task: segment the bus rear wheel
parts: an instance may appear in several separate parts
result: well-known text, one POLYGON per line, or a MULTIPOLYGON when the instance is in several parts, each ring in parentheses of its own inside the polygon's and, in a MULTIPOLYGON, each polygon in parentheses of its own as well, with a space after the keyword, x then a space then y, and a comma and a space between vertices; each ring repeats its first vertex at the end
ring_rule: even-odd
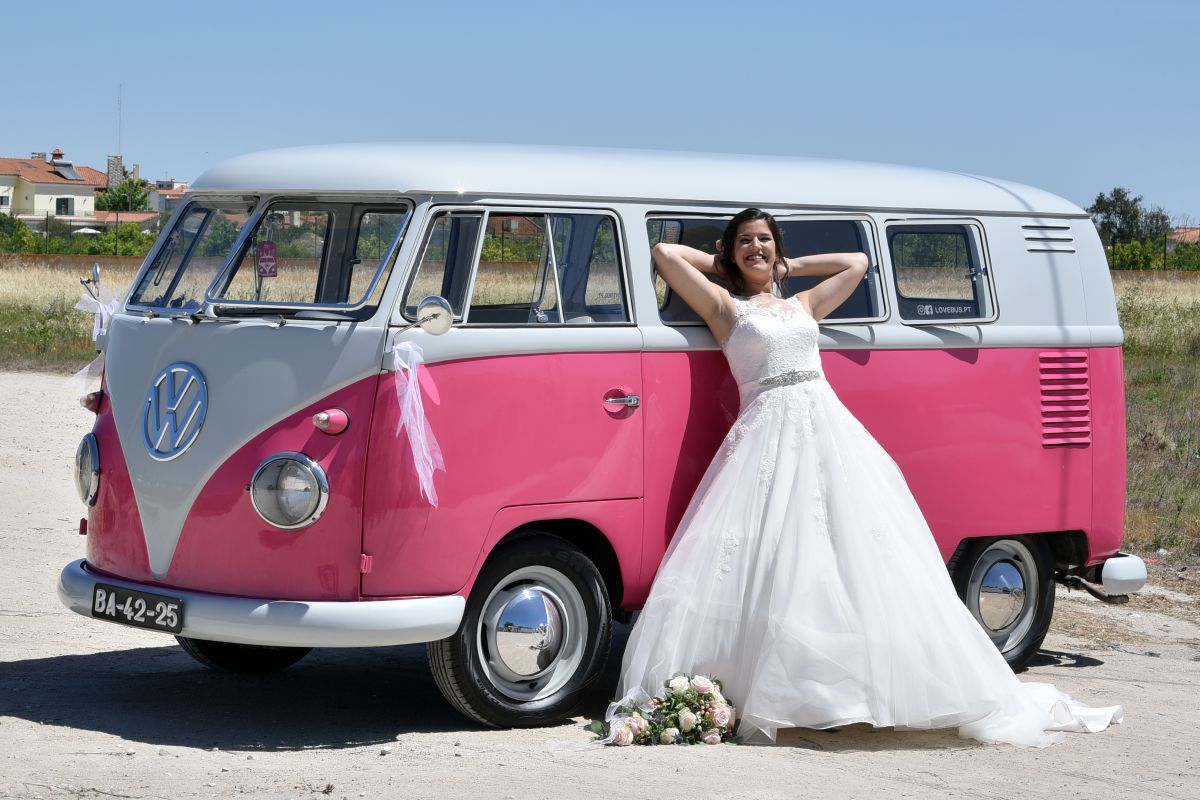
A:
POLYGON ((1042 536, 1024 536, 1010 538, 982 539, 971 542, 951 563, 952 578, 961 599, 995 644, 1014 671, 1021 671, 1035 655, 1047 634, 1053 613, 1055 594, 1054 565, 1049 546, 1042 536))

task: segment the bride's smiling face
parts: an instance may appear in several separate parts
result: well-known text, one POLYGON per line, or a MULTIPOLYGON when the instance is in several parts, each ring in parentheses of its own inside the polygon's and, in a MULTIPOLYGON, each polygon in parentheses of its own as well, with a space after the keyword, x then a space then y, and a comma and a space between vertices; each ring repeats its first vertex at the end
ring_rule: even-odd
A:
POLYGON ((769 286, 774 276, 774 271, 777 260, 777 246, 769 225, 765 219, 748 220, 740 226, 735 237, 733 251, 730 255, 740 271, 748 287, 769 286))

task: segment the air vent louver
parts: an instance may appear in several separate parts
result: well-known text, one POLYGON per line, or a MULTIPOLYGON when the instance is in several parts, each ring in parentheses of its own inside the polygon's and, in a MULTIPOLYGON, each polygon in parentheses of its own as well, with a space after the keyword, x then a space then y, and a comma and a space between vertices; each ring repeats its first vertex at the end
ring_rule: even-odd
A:
POLYGON ((1090 385, 1087 351, 1047 351, 1039 354, 1040 390, 1043 446, 1084 445, 1091 443, 1090 385))
POLYGON ((1022 228, 1028 251, 1038 253, 1075 253, 1073 234, 1069 225, 1055 224, 1025 224, 1022 228))

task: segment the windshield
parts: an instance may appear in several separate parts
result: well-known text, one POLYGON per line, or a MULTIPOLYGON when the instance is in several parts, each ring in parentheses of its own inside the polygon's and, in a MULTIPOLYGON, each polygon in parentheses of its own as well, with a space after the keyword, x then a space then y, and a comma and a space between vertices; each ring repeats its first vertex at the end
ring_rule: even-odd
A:
POLYGON ((203 303, 206 291, 224 264, 253 208, 253 204, 239 203, 192 203, 179 218, 131 296, 130 305, 187 310, 197 310, 203 303))
POLYGON ((314 308, 361 309, 381 293, 385 268, 411 214, 408 205, 276 200, 267 207, 238 247, 239 237, 249 217, 245 208, 196 203, 183 213, 133 295, 131 304, 194 311, 206 301, 213 303, 218 313, 274 313, 314 308))

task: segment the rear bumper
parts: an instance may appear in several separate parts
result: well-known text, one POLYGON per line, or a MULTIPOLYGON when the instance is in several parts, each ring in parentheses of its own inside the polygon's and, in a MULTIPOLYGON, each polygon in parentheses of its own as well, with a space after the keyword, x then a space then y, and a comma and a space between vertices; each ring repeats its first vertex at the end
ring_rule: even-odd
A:
POLYGON ((182 636, 241 644, 306 647, 357 647, 423 643, 448 637, 458 629, 465 607, 465 599, 456 595, 410 599, 347 601, 314 601, 274 600, 206 594, 120 580, 98 575, 81 559, 68 564, 61 572, 58 587, 59 599, 72 611, 90 617, 93 589, 97 582, 150 593, 170 595, 183 601, 184 607, 182 636))
POLYGON ((1147 580, 1147 571, 1144 561, 1135 555, 1119 552, 1115 555, 1104 561, 1100 569, 1100 581, 1105 592, 1111 595, 1123 595, 1136 592, 1143 588, 1147 580))

